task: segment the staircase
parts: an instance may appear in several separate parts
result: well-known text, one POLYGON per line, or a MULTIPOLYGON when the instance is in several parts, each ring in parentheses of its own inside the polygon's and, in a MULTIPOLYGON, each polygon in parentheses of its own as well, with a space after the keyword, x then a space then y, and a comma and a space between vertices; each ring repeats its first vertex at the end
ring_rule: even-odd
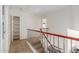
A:
POLYGON ((38 53, 45 53, 44 49, 41 43, 41 42, 38 37, 31 37, 33 38, 29 38, 28 41, 32 46, 38 53))
MULTIPOLYGON (((49 53, 70 53, 75 51, 73 51, 73 48, 74 46, 77 46, 76 44, 78 44, 79 47, 79 43, 74 44, 73 42, 77 41, 76 42, 79 42, 79 38, 76 38, 76 37, 66 36, 66 35, 61 35, 61 34, 54 34, 54 33, 50 33, 50 32, 44 32, 44 31, 42 31, 42 29, 39 30, 27 29, 28 30, 28 38, 30 38, 30 37, 37 37, 37 38, 32 38, 28 40, 33 47, 35 47, 36 50, 41 53, 44 53, 44 52, 49 52, 49 53), (39 35, 42 36, 42 39, 39 40, 37 36, 39 36, 39 35), (42 44, 41 43, 40 41, 42 41, 42 44), (65 43, 68 42, 68 43, 65 43), (42 45, 43 44, 43 46, 42 45), (72 51, 70 52, 70 51, 72 51), (43 47, 44 47, 44 48, 43 47), (44 50, 45 50, 45 51, 44 50)), ((76 52, 79 52, 79 49, 75 49, 76 52)))

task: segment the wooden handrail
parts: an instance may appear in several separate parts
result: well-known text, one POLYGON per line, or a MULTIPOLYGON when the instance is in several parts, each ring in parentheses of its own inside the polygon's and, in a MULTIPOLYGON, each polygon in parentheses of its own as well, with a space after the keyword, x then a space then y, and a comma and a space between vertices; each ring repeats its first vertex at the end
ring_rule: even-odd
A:
POLYGON ((41 31, 39 30, 27 29, 28 30, 29 30, 42 33, 55 36, 68 39, 79 41, 79 38, 75 38, 75 37, 68 36, 57 34, 50 33, 41 31))
POLYGON ((54 46, 55 47, 61 50, 63 50, 63 49, 51 44, 52 43, 48 40, 47 35, 46 37, 44 32, 41 31, 43 30, 37 31, 39 30, 27 29, 28 30, 32 31, 39 32, 43 34, 45 38, 52 48, 52 50, 54 46))
POLYGON ((40 30, 42 34, 43 34, 47 41, 50 45, 52 48, 52 50, 54 46, 55 47, 61 50, 63 50, 63 49, 51 44, 51 43, 42 31, 43 30, 40 30))
POLYGON ((43 34, 47 41, 50 45, 52 48, 53 50, 53 47, 51 43, 48 39, 46 35, 45 37, 45 34, 41 31, 43 30, 40 30, 42 34, 43 34))

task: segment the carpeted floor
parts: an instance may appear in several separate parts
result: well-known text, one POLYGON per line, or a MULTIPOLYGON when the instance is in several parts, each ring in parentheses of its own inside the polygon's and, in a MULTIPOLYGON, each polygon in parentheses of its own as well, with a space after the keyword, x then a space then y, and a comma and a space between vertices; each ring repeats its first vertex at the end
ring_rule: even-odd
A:
POLYGON ((37 53, 45 53, 44 49, 41 43, 40 39, 41 39, 43 38, 39 36, 37 37, 32 37, 27 40, 35 49, 37 51, 39 52, 37 53))
POLYGON ((34 53, 32 51, 26 42, 26 40, 14 40, 11 44, 10 46, 9 53, 34 53))

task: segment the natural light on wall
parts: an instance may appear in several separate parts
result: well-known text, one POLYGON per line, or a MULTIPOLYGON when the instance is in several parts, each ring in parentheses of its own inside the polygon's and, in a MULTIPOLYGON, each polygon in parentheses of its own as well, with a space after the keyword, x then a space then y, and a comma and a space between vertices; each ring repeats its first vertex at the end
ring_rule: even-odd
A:
POLYGON ((73 37, 79 38, 79 31, 74 30, 70 29, 68 29, 68 36, 72 36, 73 37))

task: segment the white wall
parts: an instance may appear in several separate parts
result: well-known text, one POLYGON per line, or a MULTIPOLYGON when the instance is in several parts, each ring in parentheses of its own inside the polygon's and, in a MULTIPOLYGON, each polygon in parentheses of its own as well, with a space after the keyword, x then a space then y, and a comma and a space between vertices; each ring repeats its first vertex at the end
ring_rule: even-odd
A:
POLYGON ((79 32, 79 6, 73 6, 73 10, 72 8, 73 12, 73 16, 74 20, 73 22, 74 22, 73 28, 74 30, 78 30, 79 32))
MULTIPOLYGON (((79 6, 72 6, 72 11, 71 9, 72 12, 72 17, 73 15, 72 19, 73 19, 72 29, 68 29, 68 36, 70 36, 74 37, 79 38, 79 6)), ((72 44, 72 48, 79 48, 79 42, 74 40, 72 40, 72 44)), ((67 52, 70 52, 71 47, 70 48, 69 46, 71 46, 71 42, 69 39, 68 42, 68 49, 69 51, 67 52)))
MULTIPOLYGON (((46 16, 48 20, 48 24, 49 32, 55 33, 58 34, 69 35, 69 32, 66 30, 70 29, 74 30, 77 31, 75 30, 79 31, 79 6, 70 6, 68 7, 67 7, 63 9, 59 10, 55 12, 52 12, 46 15, 44 16, 46 16)), ((66 46, 68 46, 66 50, 67 52, 70 52, 70 42, 68 41, 66 41, 66 46), (68 44, 68 42, 69 42, 69 43, 68 44), (67 50, 68 50, 69 51, 67 51, 67 50)), ((61 39, 60 42, 61 43, 63 44, 61 39)), ((58 40, 54 41, 57 42, 57 41, 58 40)), ((70 36, 72 36, 71 34, 70 36)), ((73 34, 74 34, 74 33, 73 32, 73 34)), ((77 35, 78 35, 78 34, 77 33, 77 35)), ((74 35, 74 37, 75 37, 75 36, 74 35)), ((74 45, 74 42, 73 43, 74 45)), ((75 44, 76 44, 76 43, 75 42, 75 44)), ((61 45, 60 46, 61 48, 61 45)))
POLYGON ((1 23, 2 25, 1 14, 1 9, 2 9, 0 4, 0 52, 2 52, 2 31, 1 30, 2 28, 1 23))
POLYGON ((29 13, 27 10, 20 10, 19 8, 13 7, 15 8, 10 9, 10 15, 13 16, 20 16, 20 39, 26 39, 27 37, 27 29, 37 29, 40 22, 39 16, 29 13))
POLYGON ((4 18, 3 16, 4 20, 3 18, 4 22, 4 30, 5 34, 4 32, 4 38, 2 42, 3 42, 3 51, 4 53, 9 51, 10 41, 10 22, 9 15, 9 11, 8 6, 4 6, 4 18))
MULTIPOLYGON (((67 29, 72 27, 70 26, 71 24, 70 20, 71 22, 71 9, 70 8, 66 8, 61 10, 60 10, 53 13, 49 13, 51 14, 47 15, 48 21, 48 27, 50 32, 58 34, 62 34, 66 35, 67 33, 67 29)), ((73 19, 72 20, 73 22, 73 19)))
MULTIPOLYGON (((0 29, 0 53, 1 51, 1 27, 0 29)), ((0 7, 0 28, 1 26, 1 5, 0 7)))
MULTIPOLYGON (((7 34, 6 35, 7 39, 6 40, 10 41, 9 38, 9 36, 8 38, 9 34, 8 31, 9 33, 9 27, 7 27, 9 24, 9 21, 7 21, 9 18, 7 17, 12 16, 20 16, 20 38, 23 39, 27 38, 27 29, 31 28, 34 29, 39 29, 37 28, 41 27, 41 16, 44 17, 48 18, 47 19, 48 25, 47 23, 49 30, 49 32, 56 33, 56 34, 60 34, 67 35, 67 29, 72 29, 79 30, 78 26, 79 28, 79 22, 78 24, 79 20, 78 21, 79 17, 79 11, 78 13, 79 7, 78 6, 74 7, 71 6, 64 8, 60 10, 53 12, 52 12, 48 14, 42 15, 44 16, 41 15, 37 16, 39 15, 35 15, 30 13, 26 10, 23 10, 15 7, 15 8, 9 10, 10 14, 10 16, 8 12, 6 12, 6 15, 7 19, 6 17, 7 26, 6 24, 7 29, 6 27, 6 30, 8 34, 7 36, 7 34)), ((8 9, 5 10, 8 11, 8 9)))
MULTIPOLYGON (((46 16, 48 20, 47 19, 48 25, 49 32, 58 34, 67 35, 67 29, 71 28, 72 29, 73 28, 73 24, 72 13, 72 7, 70 6, 68 7, 67 7, 57 11, 49 13, 50 14, 44 15, 46 16)), ((63 48, 63 39, 61 39, 60 42, 60 47, 63 48)), ((58 42, 56 37, 55 42, 57 47, 57 42, 58 42)), ((67 43, 67 41, 64 42, 67 43)), ((67 49, 64 50, 67 51, 67 49)), ((67 47, 67 44, 66 45, 67 47)))
POLYGON ((21 29, 20 27, 21 31, 21 34, 20 32, 21 36, 21 39, 27 38, 27 29, 37 29, 37 25, 39 21, 36 21, 40 19, 37 17, 35 16, 37 15, 33 15, 26 12, 25 12, 21 14, 24 16, 22 16, 21 23, 21 29))
POLYGON ((6 53, 4 52, 9 52, 10 43, 11 43, 10 30, 10 21, 11 21, 10 17, 13 16, 20 16, 20 39, 26 39, 27 37, 27 29, 31 28, 34 29, 38 29, 38 24, 39 26, 40 22, 39 16, 34 15, 30 13, 27 12, 29 11, 24 11, 20 10, 17 8, 10 9, 10 7, 8 6, 3 6, 5 7, 4 10, 5 11, 4 14, 4 24, 5 22, 4 26, 5 34, 4 32, 4 37, 5 37, 2 42, 3 42, 3 52, 6 53))

